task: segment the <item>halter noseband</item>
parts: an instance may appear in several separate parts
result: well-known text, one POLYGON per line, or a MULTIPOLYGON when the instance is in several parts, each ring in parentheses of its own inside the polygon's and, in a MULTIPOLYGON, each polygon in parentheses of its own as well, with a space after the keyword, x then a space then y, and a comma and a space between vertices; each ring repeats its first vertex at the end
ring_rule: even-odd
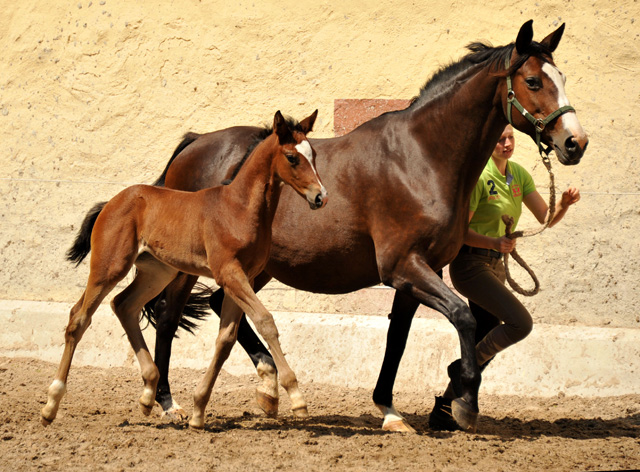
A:
MULTIPOLYGON (((507 94, 507 118, 509 123, 513 126, 512 117, 512 105, 535 127, 536 133, 536 143, 541 156, 544 158, 543 153, 546 154, 547 160, 552 148, 548 146, 544 150, 541 140, 541 134, 547 125, 555 119, 565 113, 570 112, 575 112, 575 109, 569 105, 561 107, 543 119, 537 119, 523 107, 517 99, 512 86, 511 76, 508 74, 506 78, 508 91, 507 94)), ((506 70, 510 69, 510 57, 505 60, 506 70)))

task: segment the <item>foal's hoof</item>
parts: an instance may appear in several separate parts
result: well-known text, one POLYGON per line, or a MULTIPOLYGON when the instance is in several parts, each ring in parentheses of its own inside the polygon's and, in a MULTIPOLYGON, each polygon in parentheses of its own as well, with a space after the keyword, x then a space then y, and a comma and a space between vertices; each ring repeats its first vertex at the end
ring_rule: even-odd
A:
POLYGON ((145 416, 149 416, 151 413, 153 408, 153 404, 150 406, 144 404, 140 402, 139 404, 140 406, 141 411, 145 416))
POLYGON ((277 417, 278 413, 279 403, 279 399, 258 390, 256 390, 256 400, 259 406, 268 417, 273 418, 277 417))
POLYGON ((393 432, 410 433, 415 434, 416 430, 405 420, 404 419, 400 420, 392 421, 383 423, 382 429, 385 431, 393 432))
POLYGON ((181 423, 185 421, 188 416, 186 412, 180 407, 177 408, 173 407, 168 410, 161 412, 161 420, 168 422, 176 422, 181 423))
POLYGON ((52 424, 53 419, 50 420, 46 418, 43 416, 41 416, 41 422, 44 427, 46 427, 52 424))
POLYGON ((303 407, 293 408, 292 411, 295 417, 299 419, 304 419, 309 418, 310 414, 309 416, 308 410, 306 406, 301 406, 303 407))
POLYGON ((192 429, 199 430, 203 430, 204 428, 204 421, 200 421, 192 418, 190 422, 189 423, 189 427, 192 429))
POLYGON ((477 424, 478 412, 473 410, 469 404, 463 398, 457 398, 452 401, 451 405, 452 415, 455 421, 464 432, 475 433, 477 424))

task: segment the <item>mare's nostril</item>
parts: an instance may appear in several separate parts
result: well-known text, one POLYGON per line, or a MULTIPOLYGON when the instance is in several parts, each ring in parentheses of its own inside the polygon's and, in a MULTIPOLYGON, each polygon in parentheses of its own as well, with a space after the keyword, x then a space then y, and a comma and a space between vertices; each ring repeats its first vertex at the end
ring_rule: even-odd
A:
POLYGON ((321 207, 323 203, 323 199, 321 194, 318 194, 315 198, 315 204, 317 208, 321 207))
POLYGON ((573 136, 566 139, 565 143, 565 147, 568 152, 572 152, 576 150, 578 146, 578 142, 573 136))

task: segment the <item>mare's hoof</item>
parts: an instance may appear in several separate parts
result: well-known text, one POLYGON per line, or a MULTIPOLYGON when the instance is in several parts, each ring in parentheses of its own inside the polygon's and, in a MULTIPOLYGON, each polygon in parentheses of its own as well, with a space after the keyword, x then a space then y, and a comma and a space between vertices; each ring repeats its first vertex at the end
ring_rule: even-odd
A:
POLYGON ((304 407, 293 408, 292 411, 295 417, 299 419, 304 419, 309 418, 309 414, 306 406, 302 406, 304 407))
POLYGON ((268 417, 273 418, 277 417, 279 404, 279 399, 258 390, 256 390, 256 400, 259 406, 268 417))
POLYGON ((452 401, 451 406, 452 414, 453 418, 462 431, 471 433, 475 433, 477 424, 478 412, 473 409, 463 398, 457 398, 452 401))
POLYGON ((401 420, 391 421, 383 424, 382 429, 385 431, 393 432, 410 433, 415 434, 416 430, 405 420, 403 419, 401 420))
POLYGON ((461 429, 454 419, 452 413, 452 400, 439 396, 435 396, 435 405, 429 417, 429 428, 436 431, 460 431, 461 429))
POLYGON ((52 424, 53 419, 50 420, 46 418, 43 416, 41 416, 41 422, 44 427, 46 427, 52 424))

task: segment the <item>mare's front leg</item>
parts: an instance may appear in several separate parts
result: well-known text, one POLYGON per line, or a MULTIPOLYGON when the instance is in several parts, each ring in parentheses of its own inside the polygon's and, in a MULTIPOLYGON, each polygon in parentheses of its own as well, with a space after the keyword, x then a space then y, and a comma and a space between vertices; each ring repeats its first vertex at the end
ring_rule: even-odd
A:
POLYGON ((162 408, 162 418, 167 417, 171 419, 180 421, 186 419, 187 415, 180 405, 173 399, 168 378, 172 346, 172 342, 178 329, 183 309, 198 278, 199 277, 180 273, 165 289, 161 297, 156 303, 154 309, 156 316, 156 339, 154 360, 159 372, 159 379, 156 394, 156 400, 162 408))
MULTIPOLYGON (((462 366, 461 375, 463 395, 452 402, 452 416, 462 430, 474 432, 476 428, 478 409, 478 392, 481 378, 476 359, 474 338, 475 334, 476 322, 467 305, 447 287, 443 281, 427 264, 419 254, 413 253, 406 257, 404 261, 395 264, 392 272, 384 275, 383 279, 385 283, 409 295, 425 305, 443 314, 456 328, 460 341, 462 366)), ((398 338, 388 338, 388 343, 396 343, 401 346, 406 342, 407 330, 399 330, 398 338)))

